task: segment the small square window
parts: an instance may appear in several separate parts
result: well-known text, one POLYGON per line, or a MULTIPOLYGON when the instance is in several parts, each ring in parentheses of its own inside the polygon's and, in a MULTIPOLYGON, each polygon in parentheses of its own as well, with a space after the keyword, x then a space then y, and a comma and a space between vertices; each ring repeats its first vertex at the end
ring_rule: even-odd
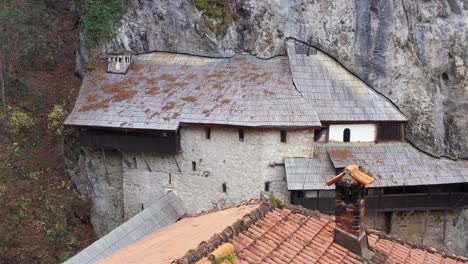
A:
POLYGON ((239 141, 244 141, 244 130, 243 129, 239 129, 239 141))
POLYGON ((205 129, 205 133, 206 139, 211 139, 211 129, 212 128, 208 127, 206 128, 205 129))
POLYGON ((287 137, 287 135, 286 130, 281 130, 280 134, 281 136, 280 135, 280 140, 282 143, 286 143, 287 137))
POLYGON ((196 162, 194 161, 192 161, 192 171, 196 171, 196 162))
POLYGON ((264 190, 265 192, 269 192, 270 190, 270 182, 265 182, 264 185, 264 190))

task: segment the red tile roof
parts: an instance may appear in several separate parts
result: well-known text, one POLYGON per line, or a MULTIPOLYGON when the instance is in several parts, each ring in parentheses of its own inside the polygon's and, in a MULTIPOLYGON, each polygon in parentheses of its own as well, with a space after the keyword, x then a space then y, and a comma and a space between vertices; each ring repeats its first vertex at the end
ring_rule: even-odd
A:
MULTIPOLYGON (((227 228, 223 233, 215 235, 208 243, 201 245, 196 249, 190 251, 175 263, 191 263, 199 259, 192 252, 197 252, 198 257, 205 257, 208 253, 202 254, 204 250, 209 252, 213 247, 213 243, 221 245, 225 242, 233 243, 236 257, 236 263, 362 263, 362 258, 343 247, 333 242, 335 225, 331 217, 320 213, 292 205, 284 205, 283 208, 260 207, 250 214, 243 217, 241 222, 236 222, 231 228, 227 228)), ((376 253, 369 263, 466 263, 467 258, 444 252, 439 252, 434 249, 420 247, 377 232, 372 232, 368 236, 370 246, 376 253)))
MULTIPOLYGON (((335 225, 332 217, 327 215, 298 206, 286 204, 280 205, 269 202, 256 200, 234 205, 208 213, 191 216, 156 232, 102 260, 102 263, 169 263, 171 258, 173 263, 193 263, 202 260, 198 263, 209 263, 208 257, 214 254, 216 249, 228 242, 234 246, 235 258, 235 263, 362 263, 362 258, 345 248, 333 242, 335 225), (192 241, 199 244, 194 249, 187 248, 185 241, 192 241), (175 248, 178 254, 170 254, 162 258, 158 252, 162 250, 176 253, 175 248), (216 233, 210 238, 196 236, 203 231, 206 235, 216 233), (214 223, 226 223, 227 228, 214 227, 214 223), (198 222, 199 217, 207 220, 198 222), (244 212, 242 216, 237 212, 244 212)), ((368 238, 369 245, 375 254, 368 263, 463 263, 468 262, 467 258, 446 252, 438 251, 433 248, 425 248, 398 239, 377 231, 370 231, 368 238)))

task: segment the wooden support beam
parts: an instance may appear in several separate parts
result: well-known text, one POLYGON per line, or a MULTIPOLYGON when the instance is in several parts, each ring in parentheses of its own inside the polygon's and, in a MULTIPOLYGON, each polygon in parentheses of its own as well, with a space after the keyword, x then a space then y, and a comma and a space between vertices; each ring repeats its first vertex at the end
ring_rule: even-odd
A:
POLYGON ((109 183, 110 182, 108 169, 107 165, 107 161, 104 149, 103 148, 99 149, 101 150, 101 154, 103 158, 105 171, 106 181, 109 183))
POLYGON ((425 240, 427 227, 427 223, 428 213, 430 211, 426 210, 424 216, 424 227, 422 235, 422 239, 421 244, 424 245, 425 245, 425 240))
POLYGON ((143 152, 142 154, 141 152, 142 158, 144 161, 150 173, 151 171, 152 173, 152 169, 149 164, 148 161, 147 161, 145 156, 143 152))
POLYGON ((402 220, 400 223, 400 225, 404 224, 404 223, 407 219, 414 211, 415 210, 411 210, 411 212, 410 210, 402 220))
POLYGON ((173 157, 174 159, 179 172, 180 174, 181 172, 181 170, 177 160, 174 154, 173 157))

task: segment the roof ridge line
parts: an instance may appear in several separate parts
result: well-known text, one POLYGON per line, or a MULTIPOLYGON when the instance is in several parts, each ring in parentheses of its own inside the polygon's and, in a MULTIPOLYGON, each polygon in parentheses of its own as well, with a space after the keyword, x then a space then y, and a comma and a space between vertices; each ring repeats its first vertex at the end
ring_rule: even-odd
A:
MULTIPOLYGON (((202 258, 207 256, 211 252, 221 245, 225 243, 230 239, 244 231, 248 229, 252 224, 256 223, 259 219, 263 218, 266 214, 281 206, 282 205, 277 205, 270 200, 264 199, 260 200, 255 198, 254 201, 261 202, 259 207, 249 213, 245 214, 242 218, 236 221, 232 224, 227 226, 224 230, 219 233, 214 235, 207 241, 202 241, 195 249, 191 249, 182 257, 178 259, 172 261, 172 263, 184 263, 182 264, 194 263, 202 258)), ((237 207, 243 205, 248 205, 251 200, 246 203, 239 203, 235 205, 228 208, 237 207)), ((212 210, 211 212, 220 211, 218 210, 212 210)), ((254 202, 249 204, 255 204, 254 202)))
MULTIPOLYGON (((372 229, 368 229, 367 231, 368 235, 372 235, 370 234, 376 235, 379 239, 385 239, 396 243, 404 246, 408 246, 412 248, 416 248, 422 250, 423 250, 427 253, 436 254, 438 254, 442 256, 442 258, 447 258, 458 261, 468 262, 468 258, 464 256, 460 255, 458 255, 449 251, 444 250, 440 250, 430 246, 426 246, 421 244, 418 244, 412 241, 406 241, 396 236, 384 233, 383 231, 374 230, 372 229)), ((374 248, 378 246, 375 246, 371 248, 374 248)))
POLYGON ((208 55, 198 54, 187 52, 174 51, 160 50, 156 50, 158 49, 139 53, 133 53, 134 56, 145 55, 155 53, 165 53, 177 55, 184 55, 202 58, 213 59, 230 59, 236 56, 237 55, 254 57, 260 60, 269 60, 278 57, 286 56, 288 54, 284 53, 280 53, 267 58, 258 57, 257 54, 243 53, 236 51, 235 50, 231 56, 220 56, 208 55))

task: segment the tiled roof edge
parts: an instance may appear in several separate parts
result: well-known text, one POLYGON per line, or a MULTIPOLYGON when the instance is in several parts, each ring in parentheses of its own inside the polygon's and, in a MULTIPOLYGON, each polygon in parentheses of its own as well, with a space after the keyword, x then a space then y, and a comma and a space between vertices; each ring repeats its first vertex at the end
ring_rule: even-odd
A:
POLYGON ((443 258, 447 258, 463 262, 468 262, 468 258, 460 255, 457 255, 451 252, 443 250, 440 250, 433 247, 421 245, 411 241, 407 241, 400 238, 396 236, 387 234, 381 231, 373 230, 368 228, 367 232, 368 234, 372 234, 377 235, 380 239, 384 239, 392 241, 404 246, 408 246, 412 248, 415 248, 427 251, 428 252, 434 254, 440 254, 443 258))
POLYGON ((173 261, 173 263, 182 264, 194 263, 206 256, 211 252, 235 236, 244 231, 261 219, 269 212, 271 212, 277 208, 284 208, 290 210, 292 213, 297 214, 296 213, 314 217, 324 218, 330 221, 334 219, 329 216, 313 210, 307 209, 301 206, 289 204, 283 202, 279 203, 273 201, 269 199, 254 199, 247 201, 227 206, 219 209, 214 209, 203 213, 187 216, 190 217, 195 217, 206 214, 231 208, 243 206, 245 205, 260 204, 258 208, 245 215, 239 220, 228 226, 220 233, 213 235, 208 241, 204 241, 199 244, 196 249, 191 249, 181 258, 173 261))
POLYGON ((264 217, 269 212, 270 212, 279 207, 269 200, 265 199, 261 200, 256 199, 243 202, 218 209, 211 210, 200 214, 191 215, 188 217, 194 217, 206 214, 231 208, 243 206, 245 205, 260 204, 258 208, 245 215, 239 220, 228 226, 220 233, 214 235, 207 241, 202 242, 194 249, 189 250, 184 256, 179 259, 173 261, 172 263, 183 264, 194 263, 206 256, 211 252, 238 234, 246 230, 258 220, 264 217))

